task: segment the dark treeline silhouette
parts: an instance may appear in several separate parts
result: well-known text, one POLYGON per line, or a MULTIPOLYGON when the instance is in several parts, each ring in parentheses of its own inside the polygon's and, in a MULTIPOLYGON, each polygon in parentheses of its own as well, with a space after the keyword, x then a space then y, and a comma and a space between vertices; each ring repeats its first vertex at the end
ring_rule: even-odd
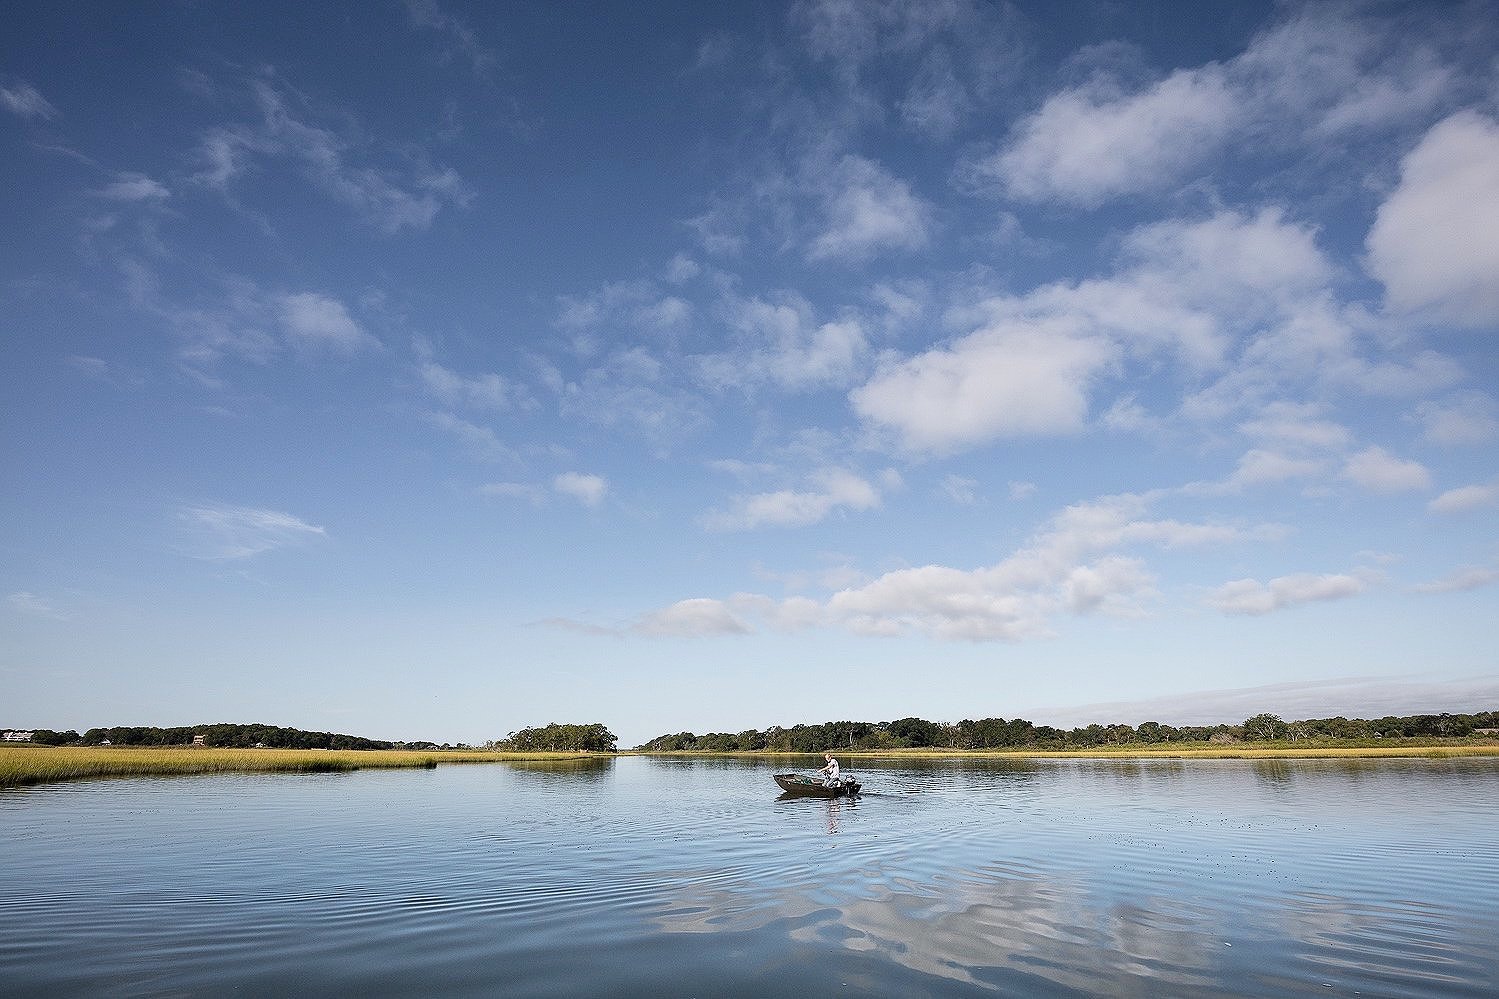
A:
POLYGON ((488 744, 487 748, 520 752, 560 752, 573 751, 616 752, 617 737, 601 723, 585 724, 565 724, 551 723, 543 727, 526 728, 509 734, 504 739, 488 744))
POLYGON ((37 731, 32 741, 56 745, 74 743, 91 746, 107 743, 117 746, 173 746, 192 745, 196 736, 202 736, 204 745, 212 747, 244 748, 347 749, 436 748, 432 743, 396 743, 336 733, 307 731, 291 728, 259 724, 218 723, 184 727, 118 726, 88 729, 81 737, 75 732, 44 734, 59 737, 55 741, 43 739, 44 732, 37 731))
POLYGON ((963 750, 1025 748, 1068 750, 1131 744, 1165 744, 1322 739, 1355 740, 1412 737, 1467 737, 1477 729, 1499 728, 1499 712, 1487 711, 1470 714, 1429 714, 1368 719, 1329 718, 1286 721, 1274 714, 1258 714, 1237 725, 1173 726, 1149 720, 1138 725, 1116 724, 1060 729, 1020 719, 987 718, 949 723, 910 717, 888 722, 831 721, 827 723, 699 735, 689 732, 661 735, 638 747, 642 751, 767 751, 813 753, 832 748, 867 750, 914 748, 939 748, 963 750))

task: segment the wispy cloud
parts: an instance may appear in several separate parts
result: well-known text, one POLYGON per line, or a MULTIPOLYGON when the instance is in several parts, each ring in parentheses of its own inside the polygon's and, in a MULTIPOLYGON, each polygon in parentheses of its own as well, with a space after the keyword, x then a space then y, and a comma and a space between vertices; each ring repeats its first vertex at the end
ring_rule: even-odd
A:
POLYGON ((428 228, 443 207, 468 205, 473 194, 454 169, 434 165, 421 154, 399 156, 397 165, 377 166, 367 162, 374 157, 368 141, 360 142, 309 121, 308 99, 272 76, 253 81, 250 88, 259 118, 251 123, 226 125, 209 131, 200 140, 198 152, 201 168, 194 178, 201 183, 227 191, 252 159, 281 160, 296 164, 304 176, 369 223, 387 233, 428 228))
POLYGON ((132 172, 124 172, 117 175, 112 182, 94 193, 98 196, 106 199, 123 202, 138 202, 160 200, 170 197, 170 191, 163 184, 144 174, 132 172))
POLYGON ((413 25, 435 32, 444 38, 453 52, 467 61, 476 75, 485 76, 497 64, 497 57, 494 51, 480 43, 476 34, 466 21, 439 6, 434 0, 406 0, 406 7, 413 25))
POLYGON ((19 591, 8 594, 5 599, 5 603, 13 612, 28 616, 60 621, 68 620, 69 616, 50 600, 28 591, 19 591))
POLYGON ((215 560, 239 560, 282 548, 298 546, 328 534, 323 527, 309 524, 291 514, 270 509, 220 504, 183 505, 178 511, 179 521, 190 537, 194 557, 215 560))
POLYGON ((13 114, 29 119, 50 120, 58 116, 59 112, 32 84, 17 79, 11 86, 0 87, 0 105, 13 114))
POLYGON ((1499 701, 1499 680, 1492 676, 1445 680, 1435 680, 1405 676, 1339 677, 1225 689, 1193 691, 1147 699, 1032 709, 1024 712, 1025 717, 1047 724, 1062 726, 1152 720, 1179 725, 1235 724, 1260 712, 1272 712, 1289 719, 1341 716, 1370 718, 1419 712, 1472 711, 1499 701))
POLYGON ((809 475, 809 488, 804 490, 787 489, 733 497, 728 509, 710 511, 699 518, 702 527, 714 531, 741 531, 764 527, 801 527, 820 522, 836 510, 864 511, 879 506, 881 501, 880 489, 865 479, 843 468, 826 468, 809 475))
POLYGON ((1437 594, 1469 591, 1492 585, 1499 581, 1499 569, 1491 567, 1467 567, 1437 580, 1417 584, 1413 589, 1418 593, 1437 594))

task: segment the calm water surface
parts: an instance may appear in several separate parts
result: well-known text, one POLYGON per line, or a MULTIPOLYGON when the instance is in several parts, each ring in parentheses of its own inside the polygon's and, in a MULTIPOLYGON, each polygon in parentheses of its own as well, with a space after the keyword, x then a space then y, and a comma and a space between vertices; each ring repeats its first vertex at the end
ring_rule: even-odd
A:
POLYGON ((479 765, 333 775, 250 775, 71 783, 0 794, 0 993, 8 995, 316 995, 695 996, 784 995, 1495 996, 1499 985, 1499 760, 1046 762, 860 766, 867 795, 858 801, 777 800, 768 765, 738 761, 626 759, 560 766, 479 765))

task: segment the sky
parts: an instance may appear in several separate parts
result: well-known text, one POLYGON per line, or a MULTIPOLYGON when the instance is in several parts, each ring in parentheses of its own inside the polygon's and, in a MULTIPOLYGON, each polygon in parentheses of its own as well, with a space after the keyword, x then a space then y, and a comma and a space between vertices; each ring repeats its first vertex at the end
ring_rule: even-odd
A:
POLYGON ((1235 722, 1264 709, 1297 718, 1499 708, 1499 10, 1494 3, 1014 2, 577 3, 329 2, 74 4, 19 0, 0 35, 0 713, 0 724, 50 728, 253 721, 383 738, 478 742, 547 722, 604 722, 629 746, 670 731, 728 731, 840 719, 1025 717, 1042 724, 1235 722))

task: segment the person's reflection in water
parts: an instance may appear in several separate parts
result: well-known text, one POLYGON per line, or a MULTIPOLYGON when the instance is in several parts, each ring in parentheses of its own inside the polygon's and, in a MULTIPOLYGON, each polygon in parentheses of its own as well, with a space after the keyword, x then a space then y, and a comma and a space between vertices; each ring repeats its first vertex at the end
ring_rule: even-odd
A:
POLYGON ((840 799, 835 798, 826 800, 827 812, 827 831, 830 836, 839 833, 839 822, 841 813, 842 803, 840 799))

